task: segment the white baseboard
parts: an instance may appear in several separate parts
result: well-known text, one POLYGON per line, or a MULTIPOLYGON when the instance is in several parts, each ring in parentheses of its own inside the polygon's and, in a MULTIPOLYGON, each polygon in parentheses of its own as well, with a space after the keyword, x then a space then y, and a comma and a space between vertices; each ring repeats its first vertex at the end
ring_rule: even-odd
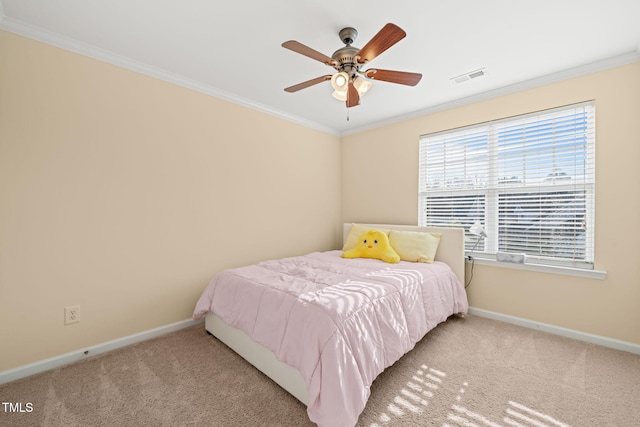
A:
MULTIPOLYGON (((121 338, 96 345, 5 371, 0 372, 0 385, 62 366, 86 358, 150 339, 204 322, 204 319, 196 321, 188 319, 121 338)), ((611 348, 636 354, 640 354, 640 345, 628 342, 582 332, 520 318, 486 310, 470 307, 469 312, 470 314, 554 334, 611 348)))
POLYGON ((110 351, 133 344, 155 338, 165 334, 202 323, 204 319, 196 321, 188 319, 131 335, 78 350, 29 364, 10 370, 0 372, 0 384, 4 384, 13 381, 62 366, 92 356, 110 351))
POLYGON ((561 336, 595 344, 611 348, 636 354, 640 354, 640 344, 633 343, 600 336, 547 324, 503 314, 481 309, 470 307, 469 314, 487 318, 504 322, 561 336))

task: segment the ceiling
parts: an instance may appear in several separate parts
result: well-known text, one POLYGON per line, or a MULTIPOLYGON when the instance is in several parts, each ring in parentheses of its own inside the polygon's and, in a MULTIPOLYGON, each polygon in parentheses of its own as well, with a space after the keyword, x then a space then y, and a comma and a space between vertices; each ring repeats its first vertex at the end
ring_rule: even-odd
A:
POLYGON ((188 87, 331 133, 346 134, 428 112, 591 71, 640 60, 640 0, 553 0, 521 1, 517 0, 453 1, 432 0, 347 2, 332 0, 236 0, 228 2, 205 0, 0 0, 0 28, 188 87), (365 66, 378 68, 423 73, 422 81, 415 87, 377 81, 360 105, 349 109, 331 96, 330 82, 324 82, 294 93, 286 93, 283 88, 331 73, 333 69, 319 62, 281 47, 286 40, 295 40, 328 56, 343 45, 338 36, 339 29, 350 26, 356 28, 359 34, 353 46, 362 47, 389 21, 407 31, 405 38, 365 66), (451 78, 482 68, 486 70, 485 76, 457 84, 451 78))

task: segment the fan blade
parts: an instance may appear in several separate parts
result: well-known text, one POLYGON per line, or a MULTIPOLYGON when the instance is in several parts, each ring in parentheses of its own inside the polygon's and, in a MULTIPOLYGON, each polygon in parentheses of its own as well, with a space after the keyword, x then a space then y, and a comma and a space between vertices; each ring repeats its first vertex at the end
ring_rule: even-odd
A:
POLYGON ((358 56, 361 58, 357 59, 359 63, 364 63, 372 60, 405 37, 406 33, 400 28, 394 24, 388 23, 359 51, 358 56))
POLYGON ((291 40, 286 42, 282 43, 282 47, 289 49, 295 52, 324 63, 331 66, 334 62, 333 59, 317 51, 294 40, 291 40))
POLYGON ((422 74, 416 73, 396 71, 391 70, 375 69, 370 69, 363 72, 367 77, 371 79, 406 85, 410 86, 414 86, 418 84, 422 78, 422 74))
POLYGON ((326 75, 324 76, 318 77, 290 87, 285 88, 284 90, 291 93, 311 86, 331 79, 331 75, 326 75))
POLYGON ((359 105, 360 103, 360 98, 359 94, 352 81, 350 81, 348 87, 346 104, 347 108, 348 108, 359 105))

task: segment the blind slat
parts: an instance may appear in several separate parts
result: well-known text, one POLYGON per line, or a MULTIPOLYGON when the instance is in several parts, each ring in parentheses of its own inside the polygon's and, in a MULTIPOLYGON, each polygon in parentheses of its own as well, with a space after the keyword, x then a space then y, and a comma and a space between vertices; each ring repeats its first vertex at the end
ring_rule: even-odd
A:
POLYGON ((419 171, 419 225, 453 225, 468 228, 478 220, 487 228, 488 238, 480 244, 475 236, 467 235, 467 249, 494 255, 496 251, 524 253, 538 258, 544 263, 577 265, 593 269, 594 205, 594 170, 595 108, 592 102, 575 105, 423 136, 420 140, 419 171))

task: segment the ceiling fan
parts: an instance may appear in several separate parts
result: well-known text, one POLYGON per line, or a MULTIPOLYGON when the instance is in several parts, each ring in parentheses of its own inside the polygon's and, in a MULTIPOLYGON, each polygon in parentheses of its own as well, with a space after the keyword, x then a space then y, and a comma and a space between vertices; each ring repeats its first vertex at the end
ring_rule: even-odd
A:
POLYGON ((394 24, 388 23, 361 49, 351 46, 359 33, 352 27, 343 28, 339 33, 339 37, 346 46, 337 50, 329 57, 299 42, 292 40, 283 43, 281 46, 333 67, 337 72, 332 75, 326 75, 312 79, 284 89, 287 92, 295 92, 322 82, 330 80, 334 90, 333 96, 339 100, 346 101, 346 108, 354 107, 360 104, 360 99, 372 85, 372 81, 378 80, 411 86, 416 86, 422 77, 420 73, 415 73, 371 68, 364 71, 359 70, 363 65, 369 62, 405 37, 406 33, 400 28, 394 24))

